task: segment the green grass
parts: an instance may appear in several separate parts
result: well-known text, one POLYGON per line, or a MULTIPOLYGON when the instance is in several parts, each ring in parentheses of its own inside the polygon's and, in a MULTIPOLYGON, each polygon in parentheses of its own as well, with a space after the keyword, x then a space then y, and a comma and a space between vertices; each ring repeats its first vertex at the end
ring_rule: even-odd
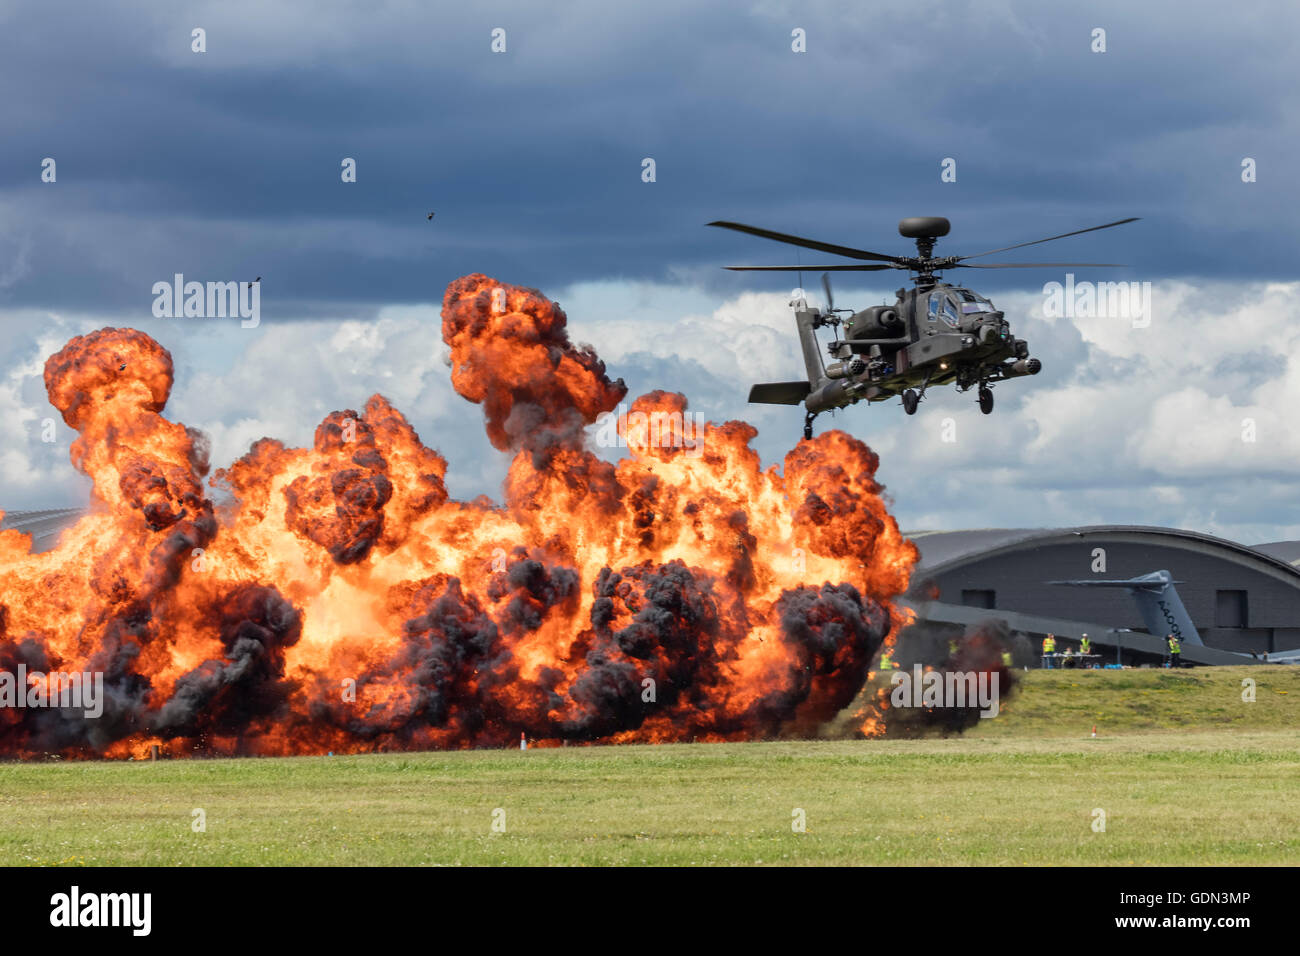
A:
POLYGON ((1073 736, 1090 732, 1094 723, 1103 734, 1159 730, 1277 730, 1300 729, 1300 667, 1276 665, 1253 667, 1208 667, 1168 670, 1160 668, 1117 671, 1095 670, 1036 670, 1016 673, 1021 684, 997 719, 983 720, 971 733, 980 737, 1073 736), (1251 704, 1242 700, 1242 681, 1247 678, 1255 680, 1255 700, 1251 704))
POLYGON ((1032 674, 1005 714, 961 738, 894 741, 789 741, 715 745, 628 746, 276 759, 0 764, 0 864, 417 864, 1294 864, 1300 861, 1300 740, 1294 708, 1291 670, 1239 668, 1178 674, 1156 671, 1032 674), (1220 704, 1232 716, 1231 699, 1218 700, 1247 673, 1260 680, 1256 708, 1227 723, 1205 704, 1220 704), (807 832, 791 831, 793 809, 806 811, 807 832), (206 812, 206 833, 190 829, 195 807, 206 812), (1105 833, 1091 830, 1095 807, 1107 812, 1105 833), (505 833, 491 831, 495 808, 505 810, 505 833), (1109 715, 1090 739, 1091 711, 1109 715))

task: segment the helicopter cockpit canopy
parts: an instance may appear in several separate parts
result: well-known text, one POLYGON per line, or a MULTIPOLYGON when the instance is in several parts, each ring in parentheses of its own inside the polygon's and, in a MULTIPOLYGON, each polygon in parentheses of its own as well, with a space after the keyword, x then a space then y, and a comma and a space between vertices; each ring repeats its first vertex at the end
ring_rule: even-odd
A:
POLYGON ((956 289, 952 291, 957 296, 962 314, 971 314, 997 311, 990 301, 974 292, 964 289, 956 289))
POLYGON ((928 313, 930 321, 942 321, 954 328, 959 324, 961 317, 977 314, 997 312, 997 310, 989 300, 967 289, 949 287, 937 289, 930 294, 928 305, 928 313))

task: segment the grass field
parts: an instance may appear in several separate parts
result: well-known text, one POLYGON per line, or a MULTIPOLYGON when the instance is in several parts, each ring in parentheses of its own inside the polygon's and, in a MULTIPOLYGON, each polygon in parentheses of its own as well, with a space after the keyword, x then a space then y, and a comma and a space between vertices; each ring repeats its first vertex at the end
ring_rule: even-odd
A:
POLYGON ((1089 733, 1095 723, 1100 735, 1169 730, 1300 730, 1300 667, 1275 665, 1256 667, 1208 667, 1179 669, 1065 670, 1019 672, 1017 676, 1025 679, 1021 693, 1014 694, 999 718, 982 721, 970 734, 984 737, 1067 736, 1089 733), (1244 703, 1242 682, 1246 677, 1256 681, 1254 703, 1244 703))
POLYGON ((1014 864, 1296 864, 1300 858, 1300 669, 1276 668, 1030 674, 1003 715, 959 739, 786 742, 603 747, 279 759, 0 764, 0 863, 13 864, 1014 864), (1242 676, 1259 681, 1254 705, 1240 702, 1242 676), (796 807, 806 812, 806 832, 795 833, 791 824, 796 807), (1106 811, 1105 833, 1092 830, 1095 808, 1106 811), (206 832, 192 831, 194 809, 205 812, 206 832), (494 810, 504 811, 505 832, 492 832, 494 810))

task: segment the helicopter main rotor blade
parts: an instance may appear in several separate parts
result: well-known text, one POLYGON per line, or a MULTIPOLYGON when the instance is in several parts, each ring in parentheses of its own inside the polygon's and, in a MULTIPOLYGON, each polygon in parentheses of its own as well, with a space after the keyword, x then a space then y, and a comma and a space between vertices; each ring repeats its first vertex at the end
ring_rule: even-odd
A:
POLYGON ((952 267, 959 268, 983 268, 987 269, 1006 268, 1065 268, 1094 267, 1127 268, 1127 264, 1103 263, 1008 263, 986 264, 965 264, 959 263, 952 267))
POLYGON ((1079 230, 1055 236, 1000 248, 966 256, 958 256, 959 260, 974 258, 1005 251, 1064 238, 1071 236, 1113 227, 1131 222, 1138 221, 1140 217, 1133 217, 1106 224, 1079 230))
POLYGON ((821 276, 821 282, 826 298, 827 308, 827 312, 834 312, 833 294, 828 272, 823 272, 821 276))
POLYGON ((901 257, 885 255, 844 246, 827 243, 728 221, 714 221, 706 225, 728 229, 784 243, 856 259, 898 263, 902 261, 901 257))
POLYGON ((783 266, 739 267, 731 266, 723 268, 732 271, 763 271, 786 272, 814 271, 818 270, 827 271, 874 271, 887 270, 902 267, 891 264, 883 264, 881 265, 837 265, 815 266, 783 266))

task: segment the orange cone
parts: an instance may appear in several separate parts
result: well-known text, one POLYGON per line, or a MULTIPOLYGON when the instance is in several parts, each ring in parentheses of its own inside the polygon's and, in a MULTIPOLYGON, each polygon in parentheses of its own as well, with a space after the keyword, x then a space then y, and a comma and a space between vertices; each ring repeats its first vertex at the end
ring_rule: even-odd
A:
POLYGON ((1097 737, 1097 731, 1096 724, 1094 724, 1092 728, 1092 732, 1091 735, 1093 738, 1097 737))

